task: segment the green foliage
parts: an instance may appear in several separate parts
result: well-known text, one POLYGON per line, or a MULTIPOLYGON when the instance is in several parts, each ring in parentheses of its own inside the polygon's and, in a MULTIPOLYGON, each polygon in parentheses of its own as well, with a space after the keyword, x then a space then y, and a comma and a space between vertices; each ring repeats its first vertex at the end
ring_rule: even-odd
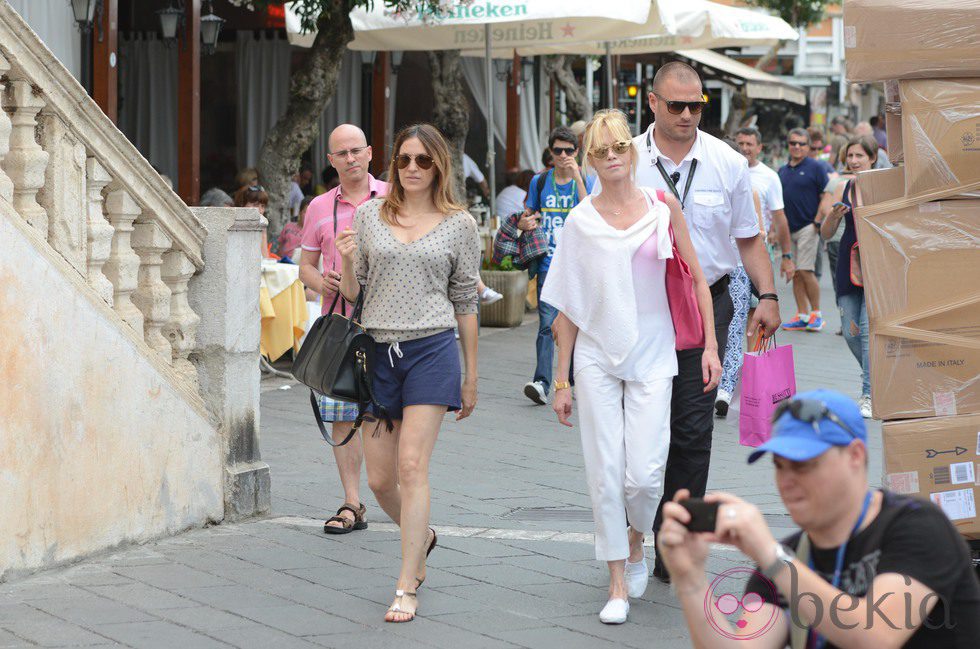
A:
POLYGON ((805 28, 823 20, 827 5, 831 4, 831 0, 745 0, 750 5, 771 10, 788 23, 795 27, 805 28))
POLYGON ((484 259, 482 263, 482 270, 501 271, 516 271, 520 269, 514 268, 512 256, 509 255, 502 258, 501 262, 497 265, 488 259, 484 259))

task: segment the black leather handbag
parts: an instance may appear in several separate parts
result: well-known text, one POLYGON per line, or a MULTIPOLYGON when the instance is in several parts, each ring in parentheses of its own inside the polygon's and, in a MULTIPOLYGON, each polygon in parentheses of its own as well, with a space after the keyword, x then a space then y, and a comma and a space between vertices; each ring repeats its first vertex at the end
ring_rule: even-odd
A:
MULTIPOLYGON (((332 446, 343 446, 353 438, 368 415, 367 408, 372 404, 379 417, 385 421, 389 432, 393 430, 393 424, 385 408, 378 404, 373 394, 372 382, 375 353, 375 341, 358 322, 363 306, 364 292, 363 287, 350 317, 333 312, 340 297, 339 291, 328 312, 316 320, 309 332, 293 363, 292 374, 299 381, 310 388, 310 400, 317 424, 324 439, 332 446), (336 443, 321 420, 316 393, 322 394, 339 401, 358 404, 358 414, 351 431, 342 442, 336 443)), ((380 425, 373 434, 380 435, 380 425)))

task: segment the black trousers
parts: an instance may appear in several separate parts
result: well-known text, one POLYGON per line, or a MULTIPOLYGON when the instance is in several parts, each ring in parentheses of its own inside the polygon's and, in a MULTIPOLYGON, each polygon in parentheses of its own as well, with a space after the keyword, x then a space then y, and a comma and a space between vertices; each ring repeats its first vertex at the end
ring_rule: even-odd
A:
MULTIPOLYGON (((663 503, 672 500, 678 489, 688 489, 693 497, 703 496, 706 490, 712 441, 714 405, 717 394, 717 389, 705 394, 701 362, 703 349, 677 351, 678 375, 674 378, 671 405, 671 438, 664 479, 664 494, 658 509, 653 529, 656 533, 661 527, 663 503)), ((713 297, 713 304, 716 338, 718 342, 720 359, 722 363, 730 324, 734 313, 734 308, 728 289, 713 297)))

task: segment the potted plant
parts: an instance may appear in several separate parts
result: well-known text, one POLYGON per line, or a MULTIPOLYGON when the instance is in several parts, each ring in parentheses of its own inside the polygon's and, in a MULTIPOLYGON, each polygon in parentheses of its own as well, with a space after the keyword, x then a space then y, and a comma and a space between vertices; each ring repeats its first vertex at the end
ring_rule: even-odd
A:
POLYGON ((515 327, 522 324, 529 281, 527 272, 514 267, 512 257, 506 255, 498 265, 485 258, 482 264, 481 277, 486 285, 503 295, 503 299, 489 305, 481 305, 480 309, 481 325, 495 327, 515 327))

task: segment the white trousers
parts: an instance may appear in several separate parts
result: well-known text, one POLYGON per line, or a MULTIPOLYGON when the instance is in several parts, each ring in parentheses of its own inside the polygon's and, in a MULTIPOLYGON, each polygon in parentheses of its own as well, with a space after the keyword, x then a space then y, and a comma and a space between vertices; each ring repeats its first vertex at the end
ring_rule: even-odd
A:
POLYGON ((667 378, 644 382, 624 381, 608 374, 594 364, 576 371, 575 385, 586 474, 593 508, 596 558, 602 561, 626 560, 629 555, 627 520, 632 528, 643 533, 651 533, 662 490, 664 469, 668 455, 670 438, 670 408, 673 378, 667 378))

